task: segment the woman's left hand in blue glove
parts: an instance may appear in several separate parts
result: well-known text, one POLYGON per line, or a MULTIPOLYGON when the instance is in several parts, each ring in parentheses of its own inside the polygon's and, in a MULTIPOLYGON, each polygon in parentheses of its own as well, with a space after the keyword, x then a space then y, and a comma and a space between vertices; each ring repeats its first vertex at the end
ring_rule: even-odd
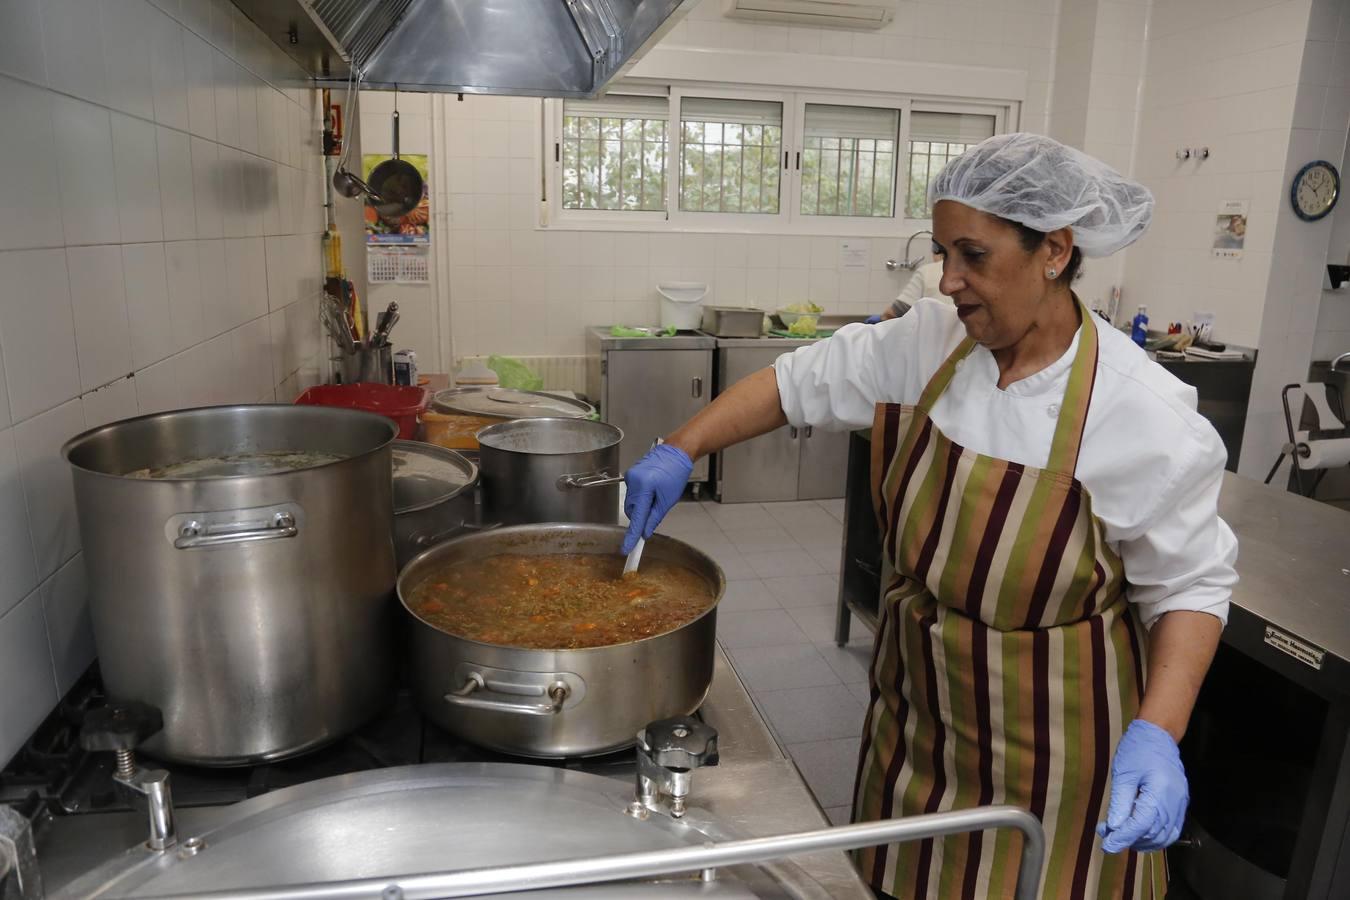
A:
POLYGON ((880 314, 875 314, 864 319, 864 324, 879 324, 882 320, 880 314))
POLYGON ((1117 747, 1113 761, 1111 793, 1106 822, 1097 824, 1097 832, 1103 839, 1103 850, 1108 853, 1117 853, 1127 849, 1145 852, 1160 850, 1176 841, 1183 825, 1189 798, 1188 784, 1177 744, 1167 731, 1143 719, 1136 719, 1128 726, 1117 747))

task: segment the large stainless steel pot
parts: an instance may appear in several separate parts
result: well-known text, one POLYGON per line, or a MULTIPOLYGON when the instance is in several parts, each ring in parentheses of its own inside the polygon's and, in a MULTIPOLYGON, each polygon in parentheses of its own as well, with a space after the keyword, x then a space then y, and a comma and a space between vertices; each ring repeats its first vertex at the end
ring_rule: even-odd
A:
POLYGON ((478 466, 457 452, 431 444, 399 440, 393 446, 393 493, 396 555, 399 569, 422 551, 465 530, 479 527, 475 491, 478 481, 478 466))
MULTIPOLYGON (((448 634, 411 614, 413 688, 423 714, 451 733, 486 747, 524 756, 559 757, 598 754, 633 745, 637 731, 648 722, 696 711, 711 685, 715 647, 716 601, 707 612, 677 630, 637 641, 598 648, 548 650, 522 649, 484 643, 448 634)), ((398 594, 406 609, 409 593, 430 571, 458 562, 506 553, 541 555, 560 553, 617 554, 625 530, 618 526, 551 524, 504 528, 455 538, 420 555, 400 573, 398 594)), ((648 540, 643 560, 665 559, 686 567, 703 576, 719 601, 725 588, 725 577, 714 560, 685 543, 660 535, 648 540)))
POLYGON ((164 729, 144 746, 155 756, 196 764, 231 765, 287 757, 324 744, 361 724, 384 704, 392 686, 392 631, 397 619, 390 592, 395 580, 390 449, 397 426, 381 416, 337 408, 269 405, 206 408, 165 413, 121 421, 84 433, 62 448, 73 469, 80 528, 90 581, 90 609, 103 678, 111 698, 147 702, 163 711, 164 729), (129 477, 125 473, 178 461, 274 451, 304 451, 341 456, 338 461, 268 474, 207 478, 149 479, 129 477))
POLYGON ((612 425, 595 421, 566 418, 533 418, 504 422, 478 431, 485 521, 510 525, 549 522, 613 524, 618 523, 621 474, 619 467, 619 448, 624 432, 612 425))

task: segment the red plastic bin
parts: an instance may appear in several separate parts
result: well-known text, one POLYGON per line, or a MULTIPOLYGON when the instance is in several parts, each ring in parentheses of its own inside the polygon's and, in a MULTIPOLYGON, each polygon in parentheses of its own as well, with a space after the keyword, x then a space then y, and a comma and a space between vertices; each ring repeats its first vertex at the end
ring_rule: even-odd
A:
POLYGON ((418 417, 429 406, 430 392, 421 387, 364 383, 338 385, 321 385, 307 389, 294 401, 298 405, 316 405, 356 409, 379 414, 391 419, 399 425, 399 439, 411 440, 416 438, 418 417))

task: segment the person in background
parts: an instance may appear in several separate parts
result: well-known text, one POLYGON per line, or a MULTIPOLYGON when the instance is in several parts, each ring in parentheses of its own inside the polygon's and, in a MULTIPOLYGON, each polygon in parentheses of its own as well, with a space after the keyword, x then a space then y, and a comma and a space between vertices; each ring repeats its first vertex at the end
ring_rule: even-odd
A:
MULTIPOLYGON (((1038 896, 1058 900, 1161 899, 1167 890, 1163 849, 1179 838, 1188 802, 1188 784, 1178 747, 1225 622, 1235 574, 1236 540, 1216 509, 1227 454, 1213 427, 1196 412, 1196 393, 1153 362, 1124 335, 1096 321, 1069 287, 1084 257, 1106 257, 1140 238, 1151 220, 1153 196, 1099 161, 1042 135, 1010 134, 987 139, 948 164, 929 186, 935 245, 946 254, 940 287, 955 306, 924 298, 900 318, 872 326, 850 324, 829 338, 790 353, 733 386, 627 471, 625 551, 653 529, 682 493, 695 458, 788 424, 840 430, 872 425, 872 502, 883 537, 882 594, 852 817, 867 821, 996 803, 1027 808, 1043 822, 1047 852, 1038 896)), ((989 832, 862 850, 855 861, 880 898, 1009 898, 1022 842, 1014 833, 989 832)))
POLYGON ((951 299, 941 292, 940 283, 942 275, 942 253, 934 249, 933 260, 917 267, 912 273, 900 293, 884 311, 865 320, 866 324, 874 324, 902 316, 911 309, 918 300, 927 297, 951 304, 951 299))

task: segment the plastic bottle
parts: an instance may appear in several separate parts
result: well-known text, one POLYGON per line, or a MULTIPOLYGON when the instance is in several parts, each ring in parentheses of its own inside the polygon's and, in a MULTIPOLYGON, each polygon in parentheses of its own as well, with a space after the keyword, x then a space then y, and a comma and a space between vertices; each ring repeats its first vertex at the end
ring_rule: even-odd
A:
POLYGON ((1138 311, 1132 322, 1131 337, 1134 342, 1141 347, 1145 347, 1147 336, 1147 332, 1149 320, 1146 306, 1142 305, 1138 307, 1138 311))

